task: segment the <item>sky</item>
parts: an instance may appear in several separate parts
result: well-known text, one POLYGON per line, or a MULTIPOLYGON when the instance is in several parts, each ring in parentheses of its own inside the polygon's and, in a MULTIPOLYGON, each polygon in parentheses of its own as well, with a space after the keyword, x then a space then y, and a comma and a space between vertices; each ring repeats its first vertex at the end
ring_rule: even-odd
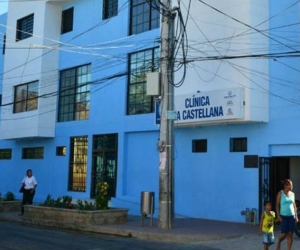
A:
POLYGON ((7 10, 8 0, 5 1, 1 0, 0 1, 0 14, 2 14, 6 12, 7 12, 7 10))

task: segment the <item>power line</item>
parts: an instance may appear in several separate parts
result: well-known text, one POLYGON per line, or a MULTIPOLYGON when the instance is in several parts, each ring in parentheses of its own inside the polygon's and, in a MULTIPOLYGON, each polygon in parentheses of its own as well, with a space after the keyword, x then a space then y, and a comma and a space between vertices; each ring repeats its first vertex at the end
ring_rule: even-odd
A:
POLYGON ((231 16, 230 16, 222 11, 212 6, 201 0, 197 0, 200 2, 219 13, 239 23, 249 28, 254 30, 264 36, 265 36, 271 40, 272 40, 292 50, 294 50, 294 48, 283 43, 276 39, 268 35, 267 35, 258 29, 237 19, 231 16))

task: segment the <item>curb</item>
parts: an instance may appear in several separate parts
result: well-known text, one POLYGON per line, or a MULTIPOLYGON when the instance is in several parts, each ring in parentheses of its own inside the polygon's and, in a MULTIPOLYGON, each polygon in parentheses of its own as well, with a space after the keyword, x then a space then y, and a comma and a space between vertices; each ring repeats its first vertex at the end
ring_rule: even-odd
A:
POLYGON ((144 228, 140 230, 132 229, 126 229, 122 228, 122 223, 119 228, 115 223, 113 226, 109 225, 100 225, 102 226, 94 225, 80 226, 72 224, 59 223, 48 220, 44 220, 36 221, 22 217, 10 216, 0 214, 0 221, 5 221, 18 223, 23 224, 31 225, 44 226, 52 228, 73 230, 78 231, 82 231, 92 233, 96 233, 114 236, 133 238, 163 242, 181 243, 185 243, 209 241, 227 239, 241 237, 241 234, 222 235, 204 234, 199 233, 197 234, 182 234, 178 232, 174 232, 175 229, 164 231, 160 231, 154 228, 154 232, 148 232, 144 228))

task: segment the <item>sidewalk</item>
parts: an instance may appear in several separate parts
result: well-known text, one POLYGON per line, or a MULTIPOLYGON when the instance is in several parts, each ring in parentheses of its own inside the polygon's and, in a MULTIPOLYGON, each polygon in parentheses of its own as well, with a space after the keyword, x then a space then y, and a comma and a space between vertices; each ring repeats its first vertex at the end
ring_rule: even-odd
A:
MULTIPOLYGON (((153 225, 152 227, 150 219, 145 219, 142 227, 141 224, 141 217, 137 216, 131 216, 129 215, 126 223, 122 224, 100 225, 90 225, 83 227, 72 227, 69 225, 63 228, 68 228, 90 232, 128 237, 158 241, 182 243, 191 242, 207 241, 212 240, 225 239, 249 235, 257 235, 258 231, 258 225, 254 225, 250 224, 229 222, 217 221, 192 218, 178 218, 174 220, 174 229, 159 229, 158 226, 157 219, 153 218, 153 225)), ((15 212, 11 212, 9 213, 0 213, 0 221, 8 221, 29 224, 33 224, 24 217, 20 216, 15 212)), ((49 226, 56 226, 45 222, 45 223, 38 225, 49 226)))
POLYGON ((238 237, 245 235, 253 234, 257 235, 258 231, 258 225, 245 224, 228 222, 216 221, 192 218, 185 218, 175 219, 175 224, 173 229, 159 229, 158 226, 157 219, 154 220, 152 228, 149 221, 144 221, 144 225, 142 227, 140 217, 136 216, 129 216, 127 223, 119 225, 109 225, 94 227, 95 229, 99 228, 99 232, 104 232, 111 233, 115 235, 131 236, 136 238, 168 242, 175 242, 179 243, 205 241, 223 239, 238 237))

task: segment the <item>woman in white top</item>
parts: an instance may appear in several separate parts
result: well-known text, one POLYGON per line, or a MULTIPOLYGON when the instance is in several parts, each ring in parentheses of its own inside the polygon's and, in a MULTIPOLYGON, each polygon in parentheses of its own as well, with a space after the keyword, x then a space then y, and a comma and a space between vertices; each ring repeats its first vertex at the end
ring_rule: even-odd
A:
POLYGON ((24 205, 30 205, 33 203, 33 199, 35 194, 35 191, 37 186, 37 182, 35 178, 32 174, 32 170, 28 168, 26 176, 24 177, 22 181, 22 185, 24 186, 24 190, 23 194, 22 205, 21 214, 19 215, 23 215, 24 213, 24 205))

